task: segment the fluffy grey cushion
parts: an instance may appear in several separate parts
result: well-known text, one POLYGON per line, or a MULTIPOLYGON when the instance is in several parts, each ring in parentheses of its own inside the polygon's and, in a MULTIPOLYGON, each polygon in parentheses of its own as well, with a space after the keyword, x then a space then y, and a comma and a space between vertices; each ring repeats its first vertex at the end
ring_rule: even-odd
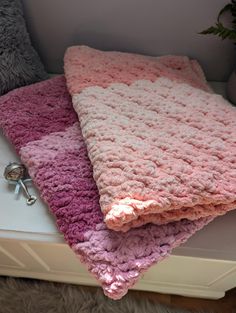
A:
POLYGON ((17 87, 29 84, 41 80, 46 79, 47 75, 40 60, 38 55, 32 46, 30 41, 23 15, 23 9, 20 0, 0 0, 0 95, 1 95, 17 87))

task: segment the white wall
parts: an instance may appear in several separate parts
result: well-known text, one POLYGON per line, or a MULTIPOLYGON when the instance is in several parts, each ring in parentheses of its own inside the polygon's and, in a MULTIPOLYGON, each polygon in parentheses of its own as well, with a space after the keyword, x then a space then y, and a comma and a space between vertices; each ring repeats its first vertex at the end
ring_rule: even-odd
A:
POLYGON ((62 72, 62 57, 67 46, 75 44, 86 44, 96 48, 107 50, 109 49, 136 52, 153 55, 174 54, 183 54, 199 60, 203 67, 209 80, 226 80, 233 67, 234 61, 236 55, 232 43, 210 36, 198 35, 198 32, 214 23, 219 9, 229 1, 225 0, 100 0, 23 0, 28 24, 33 42, 50 72, 62 72))

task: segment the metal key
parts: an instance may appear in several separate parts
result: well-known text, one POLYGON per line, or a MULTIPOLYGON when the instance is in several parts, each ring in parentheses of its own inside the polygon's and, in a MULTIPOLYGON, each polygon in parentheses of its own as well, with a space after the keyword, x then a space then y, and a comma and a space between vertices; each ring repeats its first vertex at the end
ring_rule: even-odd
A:
POLYGON ((14 162, 13 162, 6 166, 4 173, 4 177, 9 181, 12 181, 17 183, 20 184, 20 185, 24 191, 27 197, 27 199, 26 203, 29 205, 31 205, 35 203, 37 199, 37 197, 30 194, 27 187, 24 183, 23 179, 25 178, 26 174, 26 170, 25 165, 14 162))

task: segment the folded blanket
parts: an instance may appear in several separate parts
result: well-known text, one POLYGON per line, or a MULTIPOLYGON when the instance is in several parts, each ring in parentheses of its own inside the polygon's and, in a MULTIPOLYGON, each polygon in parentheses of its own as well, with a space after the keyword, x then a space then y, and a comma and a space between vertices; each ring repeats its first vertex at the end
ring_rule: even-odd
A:
POLYGON ((150 224, 137 229, 133 229, 126 233, 120 233, 108 229, 103 221, 103 216, 99 204, 99 197, 96 185, 92 176, 92 169, 75 112, 73 110, 71 100, 67 91, 64 77, 58 77, 26 87, 15 90, 0 98, 0 125, 3 129, 5 134, 14 145, 22 160, 28 168, 29 172, 41 195, 55 217, 59 229, 64 235, 65 239, 74 251, 87 266, 89 271, 95 276, 102 286, 106 295, 115 299, 121 298, 138 279, 142 273, 154 264, 170 254, 171 249, 179 245, 190 237, 195 232, 211 220, 209 219, 200 219, 193 222, 185 220, 160 226, 150 224))
POLYGON ((73 98, 74 107, 78 114, 84 139, 87 145, 89 157, 93 166, 94 176, 100 195, 100 203, 108 228, 124 231, 150 222, 158 224, 162 224, 183 219, 194 220, 201 217, 216 216, 236 207, 236 110, 220 96, 212 93, 206 83, 203 72, 197 62, 184 57, 169 56, 157 58, 117 52, 103 52, 83 46, 75 46, 68 49, 65 55, 65 72, 68 88, 73 98))

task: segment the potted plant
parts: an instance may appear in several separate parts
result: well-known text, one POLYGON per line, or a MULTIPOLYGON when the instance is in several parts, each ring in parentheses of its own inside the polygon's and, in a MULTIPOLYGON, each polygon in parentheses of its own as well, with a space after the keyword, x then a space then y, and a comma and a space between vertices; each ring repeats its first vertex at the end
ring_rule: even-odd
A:
MULTIPOLYGON (((220 11, 218 15, 216 24, 215 25, 208 28, 200 33, 201 34, 211 34, 216 35, 222 38, 222 40, 227 39, 228 39, 232 40, 235 45, 236 43, 236 0, 231 0, 231 2, 225 5, 220 11), (232 19, 232 27, 226 27, 221 21, 221 17, 227 12, 231 13, 232 19)), ((227 84, 227 94, 229 99, 235 104, 236 104, 236 68, 231 75, 227 84)))

